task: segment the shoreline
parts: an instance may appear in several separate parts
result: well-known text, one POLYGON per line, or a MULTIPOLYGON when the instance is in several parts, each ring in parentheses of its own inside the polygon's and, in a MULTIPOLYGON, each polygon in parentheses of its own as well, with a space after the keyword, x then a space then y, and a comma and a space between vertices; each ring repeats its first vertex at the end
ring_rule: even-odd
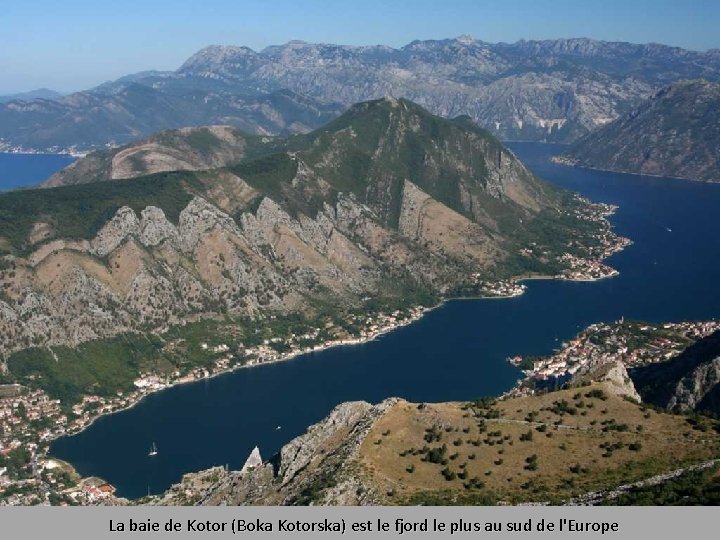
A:
MULTIPOLYGON (((186 380, 180 380, 167 384, 162 387, 150 390, 142 394, 134 401, 126 406, 111 411, 100 413, 79 429, 50 437, 45 441, 50 442, 66 437, 72 437, 79 434, 87 429, 100 419, 129 410, 140 404, 149 396, 184 385, 198 383, 225 375, 229 375, 242 369, 248 369, 285 362, 304 356, 325 351, 337 347, 363 345, 371 342, 393 331, 409 325, 421 319, 427 313, 442 306, 448 300, 443 300, 435 306, 423 308, 418 315, 414 315, 402 322, 380 329, 371 335, 342 342, 332 341, 317 345, 308 351, 298 351, 282 355, 277 358, 256 363, 237 365, 214 372, 202 377, 186 380)), ((48 453, 47 457, 58 460, 60 459, 48 453)))
POLYGON ((716 319, 684 321, 660 321, 628 320, 621 318, 613 322, 603 320, 590 324, 571 337, 566 338, 561 345, 551 353, 539 356, 524 354, 508 357, 507 362, 523 370, 524 376, 511 390, 502 394, 503 398, 544 392, 549 388, 578 376, 582 376, 601 366, 621 363, 626 370, 669 360, 701 340, 720 330, 720 322, 716 319), (526 360, 532 360, 532 367, 520 368, 526 360))
POLYGON ((561 166, 604 172, 630 175, 634 176, 676 180, 706 184, 720 184, 720 179, 714 180, 707 180, 687 177, 666 175, 636 172, 616 169, 611 169, 591 166, 580 163, 575 163, 561 156, 553 156, 548 160, 552 163, 561 166))
MULTIPOLYGON (((442 307, 449 302, 459 301, 504 300, 518 298, 524 295, 525 291, 519 294, 490 296, 463 296, 443 298, 436 304, 430 307, 424 307, 420 313, 400 323, 383 328, 377 331, 371 336, 340 342, 332 341, 318 345, 309 351, 299 351, 286 354, 274 359, 256 363, 238 365, 211 373, 205 376, 188 380, 180 380, 146 392, 127 406, 99 414, 78 430, 50 437, 45 441, 50 442, 66 437, 72 437, 79 434, 89 428, 97 421, 103 418, 132 409, 150 396, 179 386, 198 383, 226 375, 232 374, 242 369, 248 369, 281 363, 335 348, 362 345, 372 342, 385 335, 416 322, 423 318, 426 314, 442 307)), ((614 275, 600 278, 584 279, 569 279, 558 276, 539 276, 522 278, 517 281, 534 280, 548 280, 590 283, 619 275, 619 273, 614 275)), ((59 460, 60 458, 55 457, 48 453, 49 458, 59 460)))
MULTIPOLYGON (((81 428, 72 432, 50 437, 46 441, 51 443, 64 437, 72 437, 80 434, 101 419, 129 410, 141 404, 147 397, 175 387, 207 381, 222 376, 230 375, 242 369, 247 369, 287 362, 305 356, 339 347, 363 345, 374 341, 387 334, 416 322, 423 318, 428 313, 442 307, 449 302, 458 301, 503 300, 518 298, 526 294, 524 289, 520 294, 490 296, 464 296, 444 298, 434 305, 429 307, 425 307, 417 314, 400 323, 380 329, 371 336, 353 339, 348 342, 327 342, 317 346, 310 351, 300 351, 286 354, 272 360, 250 364, 244 364, 221 370, 199 378, 174 382, 162 387, 145 392, 136 400, 124 407, 97 415, 81 428)), ((542 280, 592 282, 609 277, 616 277, 619 273, 601 278, 582 280, 577 280, 564 278, 560 275, 543 275, 524 277, 512 280, 519 282, 527 280, 542 280)), ((77 471, 72 463, 60 459, 49 452, 49 444, 46 458, 60 461, 69 466, 79 478, 86 478, 77 471)), ((522 381, 526 378, 527 374, 522 370, 523 376, 518 379, 510 392, 522 381)), ((504 397, 506 393, 501 394, 498 398, 504 397)))
POLYGON ((18 151, 14 151, 0 150, 0 154, 11 155, 20 155, 31 156, 35 155, 50 156, 56 156, 71 157, 77 159, 75 160, 85 157, 88 153, 76 152, 53 152, 31 151, 26 150, 18 151))
MULTIPOLYGON (((618 270, 610 269, 614 272, 597 277, 573 278, 561 273, 555 275, 537 274, 523 274, 491 283, 505 293, 493 293, 492 288, 472 296, 442 297, 434 305, 428 306, 417 305, 409 309, 409 315, 401 320, 390 320, 390 315, 377 312, 378 322, 386 324, 371 331, 361 330, 365 335, 351 338, 331 340, 285 353, 275 351, 276 357, 272 353, 253 357, 243 362, 231 366, 227 363, 232 360, 232 356, 220 356, 214 361, 217 371, 203 370, 191 371, 171 382, 159 381, 156 387, 137 385, 139 390, 134 390, 127 395, 117 396, 119 402, 125 401, 125 404, 112 409, 115 396, 103 402, 103 398, 98 398, 111 409, 83 417, 87 413, 82 406, 78 413, 79 425, 60 433, 50 435, 43 439, 47 447, 40 460, 58 460, 51 452, 52 443, 64 437, 72 437, 80 434, 102 418, 129 410, 142 403, 144 399, 152 394, 181 385, 201 382, 224 375, 229 375, 241 369, 289 361, 317 352, 322 352, 334 347, 366 344, 394 331, 418 321, 431 311, 439 308, 450 301, 485 300, 498 300, 521 297, 528 290, 522 281, 549 280, 591 282, 619 275, 618 270)), ((604 249, 590 258, 581 260, 592 265, 602 265, 603 261, 612 255, 624 249, 633 242, 614 233, 609 236, 604 236, 604 249)), ((611 232, 612 226, 608 218, 617 211, 616 207, 597 215, 607 224, 607 232, 611 232)), ((79 473, 72 463, 67 463, 79 479, 87 478, 79 473)), ((526 374, 521 371, 513 389, 525 378, 526 374)), ((569 269, 573 269, 572 260, 569 269)))

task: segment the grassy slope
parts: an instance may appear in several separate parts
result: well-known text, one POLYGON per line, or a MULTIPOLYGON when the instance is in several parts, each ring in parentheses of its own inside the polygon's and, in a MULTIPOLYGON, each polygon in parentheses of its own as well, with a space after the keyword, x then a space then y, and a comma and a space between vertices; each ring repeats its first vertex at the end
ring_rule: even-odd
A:
POLYGON ((381 489, 394 491, 393 501, 409 503, 447 503, 550 501, 557 502, 591 491, 606 489, 696 462, 720 456, 720 441, 717 422, 708 420, 714 429, 693 429, 687 418, 654 411, 609 394, 598 385, 534 396, 469 407, 456 403, 431 404, 419 409, 417 405, 402 402, 377 423, 363 445, 361 452, 364 470, 381 489), (434 452, 439 464, 428 461, 433 449, 441 449, 444 444, 447 450, 434 452))

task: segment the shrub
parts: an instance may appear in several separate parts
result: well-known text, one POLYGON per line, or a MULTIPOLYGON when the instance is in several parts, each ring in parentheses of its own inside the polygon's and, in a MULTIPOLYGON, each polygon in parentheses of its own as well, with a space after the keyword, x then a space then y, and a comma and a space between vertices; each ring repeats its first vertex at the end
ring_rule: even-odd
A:
POLYGON ((595 388, 585 394, 586 399, 587 398, 594 398, 599 399, 603 401, 607 400, 608 398, 604 391, 601 389, 595 388))
POLYGON ((455 472, 451 471, 449 468, 445 467, 441 472, 446 481, 450 481, 454 480, 457 476, 455 472))

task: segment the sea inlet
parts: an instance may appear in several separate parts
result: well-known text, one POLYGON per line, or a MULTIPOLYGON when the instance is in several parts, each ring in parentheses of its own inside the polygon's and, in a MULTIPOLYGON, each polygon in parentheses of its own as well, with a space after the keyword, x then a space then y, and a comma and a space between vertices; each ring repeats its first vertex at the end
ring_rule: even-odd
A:
POLYGON ((362 345, 340 347, 301 356, 289 361, 250 368, 155 393, 131 409, 101 418, 81 433, 54 441, 50 453, 73 464, 81 475, 98 475, 117 487, 117 495, 132 498, 163 491, 187 473, 221 464, 238 470, 256 444, 266 458, 328 414, 336 404, 351 400, 379 401, 394 395, 414 401, 466 400, 485 395, 498 395, 512 387, 522 373, 506 362, 507 357, 520 354, 546 355, 591 323, 627 318, 654 322, 719 318, 720 220, 712 218, 720 206, 720 185, 570 168, 552 164, 548 158, 564 148, 527 142, 509 145, 538 176, 598 201, 619 205, 619 211, 611 218, 617 232, 634 240, 634 244, 607 261, 620 271, 620 276, 596 282, 531 281, 525 295, 507 300, 450 300, 415 323, 362 345), (158 455, 147 456, 151 443, 157 444, 158 455))

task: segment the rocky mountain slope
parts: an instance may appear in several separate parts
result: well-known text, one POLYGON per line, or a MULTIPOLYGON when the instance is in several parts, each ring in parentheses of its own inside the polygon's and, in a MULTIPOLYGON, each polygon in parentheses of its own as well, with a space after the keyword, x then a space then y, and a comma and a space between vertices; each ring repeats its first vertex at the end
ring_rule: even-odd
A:
POLYGON ((560 160, 567 163, 622 172, 657 175, 707 181, 720 181, 720 84, 699 80, 676 83, 658 92, 648 100, 616 120, 600 128, 578 141, 560 160))
POLYGON ((0 103, 0 149, 18 147, 52 152, 62 149, 84 150, 127 143, 165 129, 216 124, 229 125, 253 134, 270 134, 308 132, 340 114, 343 108, 336 105, 323 103, 285 90, 264 94, 243 94, 205 90, 196 90, 191 86, 177 91, 157 89, 145 76, 137 79, 123 79, 119 85, 109 88, 77 93, 51 100, 41 99, 0 103))
POLYGON ((638 368, 631 372, 632 379, 643 400, 661 407, 680 412, 699 411, 720 413, 720 333, 716 333, 693 345, 671 360, 638 368))
POLYGON ((639 484, 686 467, 713 462, 720 454, 715 432, 720 426, 711 420, 701 429, 692 430, 685 417, 651 411, 626 396, 626 376, 604 378, 603 382, 587 381, 581 386, 533 396, 462 403, 413 404, 393 397, 375 406, 362 402, 341 403, 329 416, 283 447, 269 462, 248 471, 226 471, 220 468, 187 475, 163 496, 137 502, 150 504, 257 505, 497 504, 537 502, 558 503, 582 499, 591 491, 594 503, 628 490, 617 486, 639 484))
POLYGON ((713 81, 720 77, 720 55, 717 51, 697 52, 655 44, 638 45, 581 39, 565 39, 492 44, 463 35, 455 39, 416 41, 398 49, 382 46, 350 46, 293 42, 255 52, 247 47, 212 46, 199 51, 174 72, 149 72, 130 76, 54 101, 11 102, 0 107, 0 136, 6 144, 45 149, 54 146, 90 148, 112 143, 121 144, 161 129, 212 124, 230 124, 249 133, 273 133, 321 124, 321 115, 339 110, 315 102, 349 104, 388 96, 408 98, 443 116, 467 115, 502 139, 571 141, 615 119, 667 84, 682 79, 702 77, 713 81), (277 105, 275 97, 257 94, 289 89, 310 98, 295 97, 291 112, 277 105))
POLYGON ((218 168, 237 163, 244 157, 247 136, 238 130, 229 126, 208 126, 164 131, 137 142, 113 149, 99 150, 91 153, 55 174, 44 183, 44 187, 52 187, 108 180, 133 178, 161 172, 184 170, 198 170, 218 168))
MULTIPOLYGON (((212 332, 220 332, 225 343, 246 344, 264 324, 292 315, 314 320, 322 313, 344 314, 349 308, 371 313, 384 305, 426 304, 441 295, 477 290, 478 281, 531 272, 555 273, 562 269, 562 252, 592 257, 608 227, 590 205, 537 179, 496 139, 464 118, 449 120, 436 117, 409 101, 388 99, 358 104, 321 130, 284 139, 258 138, 245 146, 245 158, 233 166, 213 170, 168 172, 136 178, 5 193, 0 196, 0 352, 8 361, 10 379, 21 376, 26 384, 41 386, 57 375, 53 349, 120 335, 114 345, 125 351, 115 362, 127 371, 111 373, 77 353, 78 365, 94 366, 113 382, 99 387, 113 393, 120 373, 125 381, 140 369, 175 369, 158 360, 152 366, 123 335, 161 335, 196 321, 210 319, 226 326, 203 328, 204 339, 212 341, 212 332)), ((94 383, 84 391, 100 391, 94 383)))

